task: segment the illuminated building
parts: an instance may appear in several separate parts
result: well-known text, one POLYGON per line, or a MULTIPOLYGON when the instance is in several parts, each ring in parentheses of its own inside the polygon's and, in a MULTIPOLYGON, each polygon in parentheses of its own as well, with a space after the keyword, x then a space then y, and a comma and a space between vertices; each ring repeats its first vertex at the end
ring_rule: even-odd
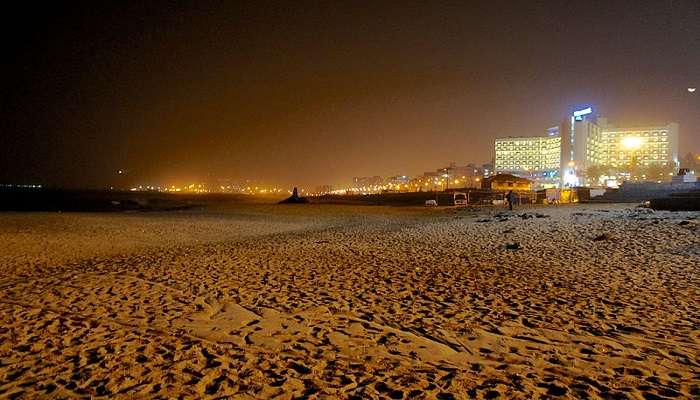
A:
POLYGON ((458 179, 465 179, 469 177, 483 176, 485 170, 481 167, 479 167, 472 163, 467 164, 462 166, 458 165, 454 162, 451 162, 449 166, 442 168, 438 169, 436 172, 438 176, 446 177, 451 180, 458 179))
POLYGON ((668 178, 668 174, 678 167, 678 123, 670 123, 665 125, 641 127, 620 127, 609 125, 606 118, 595 118, 591 106, 573 112, 561 125, 548 129, 547 136, 511 137, 496 139, 495 146, 496 158, 495 173, 508 173, 532 179, 544 185, 577 186, 585 184, 596 185, 608 182, 616 182, 620 179, 649 180, 657 180, 668 178))
POLYGON ((494 164, 490 164, 486 163, 487 164, 482 164, 481 169, 481 175, 485 176, 483 177, 488 177, 495 173, 494 170, 494 164))
POLYGON ((607 165, 615 167, 652 166, 676 168, 678 161, 678 124, 672 123, 664 126, 643 127, 635 128, 617 128, 610 126, 603 127, 601 132, 592 145, 588 155, 588 162, 595 165, 607 165))
POLYGON ((561 137, 557 134, 551 134, 547 136, 515 137, 497 138, 495 144, 495 174, 511 174, 530 177, 541 182, 556 182, 559 178, 559 172, 561 165, 561 137))
POLYGON ((370 176, 366 177, 353 177, 353 182, 354 186, 381 186, 384 182, 382 177, 380 176, 370 176))
POLYGON ((395 176, 389 177, 387 181, 389 184, 396 185, 407 185, 410 180, 408 176, 404 175, 397 175, 395 176))
MULTIPOLYGON (((588 107, 586 115, 573 116, 566 132, 570 132, 568 154, 568 160, 563 157, 562 170, 563 184, 568 187, 583 184, 596 185, 608 180, 617 182, 618 178, 624 179, 659 180, 679 167, 678 154, 678 142, 679 128, 677 123, 670 123, 663 125, 640 127, 619 127, 608 124, 607 118, 589 118, 592 111, 588 107)), ((568 152, 563 151, 563 156, 568 152)))
POLYGON ((581 185, 583 176, 588 169, 593 164, 589 162, 595 151, 595 144, 599 137, 601 130, 599 126, 592 121, 593 113, 592 107, 588 107, 583 109, 573 111, 567 120, 565 120, 559 128, 562 137, 561 160, 560 177, 562 186, 567 186, 572 187, 581 185))
POLYGON ((321 185, 316 187, 314 194, 317 195, 322 195, 329 194, 334 192, 334 187, 330 185, 321 185))
POLYGON ((412 188, 428 191, 441 190, 452 188, 477 188, 481 186, 480 182, 485 173, 484 169, 472 163, 465 165, 458 165, 453 161, 446 167, 440 168, 434 171, 423 172, 423 174, 412 179, 409 184, 412 188))
POLYGON ((444 186, 444 178, 442 172, 441 174, 440 170, 424 172, 423 175, 416 178, 414 184, 422 190, 429 191, 442 190, 444 186))

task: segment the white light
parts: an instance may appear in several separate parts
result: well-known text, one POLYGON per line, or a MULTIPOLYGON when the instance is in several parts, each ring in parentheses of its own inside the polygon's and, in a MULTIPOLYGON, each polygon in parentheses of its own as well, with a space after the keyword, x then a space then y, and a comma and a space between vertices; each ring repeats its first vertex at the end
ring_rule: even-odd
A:
POLYGON ((627 137, 623 138, 621 142, 622 146, 628 149, 635 149, 641 147, 643 143, 643 139, 639 137, 635 137, 629 136, 631 137, 627 137))
POLYGON ((696 89, 695 87, 690 87, 686 90, 688 90, 688 92, 693 93, 697 90, 696 89))
POLYGON ((573 170, 567 170, 569 171, 565 172, 564 179, 564 184, 567 186, 573 187, 574 186, 578 186, 579 182, 578 178, 573 170))

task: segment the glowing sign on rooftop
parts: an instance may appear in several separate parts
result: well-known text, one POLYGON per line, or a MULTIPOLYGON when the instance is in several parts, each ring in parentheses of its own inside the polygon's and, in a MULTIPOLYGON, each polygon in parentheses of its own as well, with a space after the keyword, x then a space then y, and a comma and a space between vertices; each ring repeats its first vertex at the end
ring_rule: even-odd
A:
POLYGON ((580 110, 577 110, 573 112, 573 116, 575 120, 579 121, 583 120, 583 116, 587 115, 592 113, 592 107, 588 107, 588 108, 580 110))

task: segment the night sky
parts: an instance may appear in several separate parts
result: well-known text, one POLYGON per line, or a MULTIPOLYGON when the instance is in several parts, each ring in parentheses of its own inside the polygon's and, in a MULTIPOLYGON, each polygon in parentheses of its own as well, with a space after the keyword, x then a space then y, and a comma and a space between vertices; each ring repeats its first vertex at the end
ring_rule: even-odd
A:
POLYGON ((316 2, 193 2, 188 6, 166 3, 104 5, 69 2, 48 6, 40 2, 2 11, 3 59, 0 152, 0 183, 36 183, 71 186, 110 186, 118 169, 128 170, 131 183, 175 183, 208 178, 258 179, 289 186, 348 182, 352 176, 418 174, 450 163, 490 162, 495 136, 540 134, 563 119, 574 106, 591 105, 616 125, 680 122, 682 153, 700 150, 700 93, 689 94, 688 86, 700 86, 700 1, 654 1, 500 2, 348 2, 344 5, 316 2))

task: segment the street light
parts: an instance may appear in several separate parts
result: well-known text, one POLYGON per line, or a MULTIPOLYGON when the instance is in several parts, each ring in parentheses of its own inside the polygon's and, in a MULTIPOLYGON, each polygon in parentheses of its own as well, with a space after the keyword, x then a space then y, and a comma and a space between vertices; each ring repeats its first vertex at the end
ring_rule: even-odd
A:
POLYGON ((567 187, 565 186, 572 187, 579 184, 578 183, 575 171, 575 162, 572 160, 567 163, 568 167, 568 169, 564 171, 563 182, 563 187, 567 187))

